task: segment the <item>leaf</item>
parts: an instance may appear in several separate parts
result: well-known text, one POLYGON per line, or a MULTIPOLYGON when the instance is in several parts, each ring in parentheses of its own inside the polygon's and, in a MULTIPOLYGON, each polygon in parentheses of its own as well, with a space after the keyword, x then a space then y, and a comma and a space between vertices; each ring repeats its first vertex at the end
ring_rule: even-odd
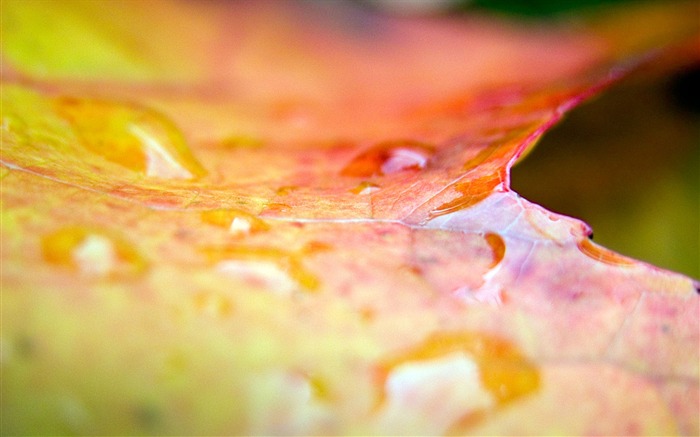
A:
POLYGON ((2 432, 9 434, 341 434, 691 434, 698 431, 699 298, 693 280, 613 253, 588 240, 589 226, 532 204, 509 190, 509 169, 566 112, 634 70, 653 65, 652 53, 669 66, 694 57, 695 5, 635 6, 629 22, 612 10, 575 27, 526 25, 487 17, 412 19, 373 15, 342 4, 152 2, 145 11, 130 3, 45 3, 3 2, 2 177, 2 432), (70 18, 65 42, 84 35, 84 44, 62 44, 44 23, 48 9, 70 18), (171 28, 148 34, 162 16, 171 28))

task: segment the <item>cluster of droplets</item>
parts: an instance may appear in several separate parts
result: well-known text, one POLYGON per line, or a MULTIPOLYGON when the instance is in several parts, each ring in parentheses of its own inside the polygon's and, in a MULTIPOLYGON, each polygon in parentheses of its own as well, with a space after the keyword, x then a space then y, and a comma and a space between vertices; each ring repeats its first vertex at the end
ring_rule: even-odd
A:
MULTIPOLYGON (((391 409, 391 403, 406 407, 401 398, 405 393, 394 382, 425 384, 420 375, 432 373, 425 368, 435 365, 457 366, 462 370, 474 367, 476 386, 488 400, 458 411, 446 423, 445 432, 468 426, 494 408, 527 395, 538 389, 541 380, 537 368, 508 341, 488 334, 473 332, 435 333, 419 345, 382 360, 376 367, 377 386, 381 388, 376 409, 391 430, 397 423, 391 409), (437 361, 455 358, 448 363, 437 361)), ((82 146, 108 161, 152 177, 183 179, 196 179, 207 173, 189 151, 182 135, 170 121, 152 110, 135 105, 74 98, 59 98, 54 101, 56 112, 68 122, 78 134, 82 146)), ((225 229, 233 243, 202 247, 199 252, 222 273, 286 293, 301 289, 307 292, 317 292, 321 285, 318 277, 305 266, 303 258, 331 249, 326 243, 312 242, 298 250, 241 244, 240 238, 270 231, 270 224, 256 215, 243 210, 230 208, 203 211, 198 214, 204 224, 225 229)), ((121 236, 88 225, 59 228, 42 239, 43 256, 48 263, 72 269, 89 276, 99 276, 143 272, 147 265, 145 259, 121 236)), ((339 173, 344 177, 364 179, 350 191, 357 195, 366 195, 382 190, 375 178, 422 171, 430 166, 435 147, 413 141, 397 141, 378 144, 354 157, 339 173)), ((466 209, 485 199, 504 182, 503 174, 495 173, 455 183, 452 187, 459 195, 429 211, 429 219, 466 209)), ((233 301, 225 295, 209 291, 199 291, 192 294, 192 304, 197 311, 218 318, 230 317, 234 309, 233 301)), ((584 239, 576 246, 586 256, 608 264, 627 265, 629 261, 584 239)), ((494 270, 505 258, 506 246, 502 236, 489 232, 483 237, 494 255, 488 270, 494 270)), ((305 376, 304 382, 320 399, 327 396, 326 385, 305 376)), ((287 196, 299 188, 295 186, 282 186, 277 191, 278 196, 287 196)), ((288 211, 291 207, 280 202, 267 205, 269 210, 288 211)))

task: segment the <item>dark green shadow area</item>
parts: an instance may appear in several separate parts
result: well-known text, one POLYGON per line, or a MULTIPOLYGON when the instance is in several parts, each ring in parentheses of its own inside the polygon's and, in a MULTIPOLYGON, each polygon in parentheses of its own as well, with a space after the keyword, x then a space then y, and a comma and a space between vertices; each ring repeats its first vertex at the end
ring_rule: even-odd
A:
POLYGON ((456 0, 451 7, 454 12, 471 12, 476 10, 489 11, 523 17, 545 17, 604 6, 617 5, 635 2, 632 0, 571 0, 567 1, 543 0, 517 1, 519 0, 456 0))

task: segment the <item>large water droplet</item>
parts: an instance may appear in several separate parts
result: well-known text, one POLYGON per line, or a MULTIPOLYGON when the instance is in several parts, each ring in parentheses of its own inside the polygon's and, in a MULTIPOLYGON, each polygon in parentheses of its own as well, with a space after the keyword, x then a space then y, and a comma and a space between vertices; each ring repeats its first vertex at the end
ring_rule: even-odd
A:
POLYGON ((479 370, 474 360, 459 351, 442 356, 419 361, 406 362, 395 367, 389 374, 385 383, 385 402, 378 414, 378 425, 376 430, 381 434, 416 435, 441 435, 463 416, 470 412, 481 411, 494 405, 494 398, 483 386, 479 377, 479 370))
MULTIPOLYGON (((508 340, 490 334, 469 332, 435 333, 421 343, 380 363, 377 370, 377 386, 383 389, 379 397, 380 404, 386 403, 390 395, 388 383, 393 373, 407 364, 429 363, 461 355, 467 357, 477 365, 480 384, 479 390, 486 390, 492 397, 496 406, 504 404, 530 394, 537 390, 540 384, 539 370, 508 340)), ((463 411, 463 418, 473 418, 475 410, 463 411)), ((418 385, 415 390, 423 390, 418 385)), ((428 391, 430 383, 426 381, 427 387, 428 391)))
POLYGON ((62 97, 54 100, 55 112, 70 123, 84 147, 110 161, 134 171, 140 172, 152 177, 171 179, 190 179, 203 176, 206 172, 191 153, 185 142, 183 135, 171 121, 163 115, 153 110, 137 105, 103 100, 62 97))
POLYGON ((475 179, 456 183, 453 187, 460 195, 448 202, 442 204, 428 213, 430 219, 468 208, 480 202, 492 194, 497 187, 502 183, 503 179, 499 173, 496 173, 475 179))
POLYGON ((405 140, 385 142, 378 144, 356 156, 341 172, 342 176, 359 177, 366 177, 379 176, 407 171, 413 171, 420 170, 426 167, 430 158, 435 152, 434 147, 416 141, 405 140))
POLYGON ((42 242, 42 250, 44 258, 49 263, 73 268, 85 274, 92 275, 104 275, 112 273, 140 272, 147 266, 144 260, 131 245, 122 239, 105 231, 93 228, 77 226, 63 228, 43 237, 42 242))

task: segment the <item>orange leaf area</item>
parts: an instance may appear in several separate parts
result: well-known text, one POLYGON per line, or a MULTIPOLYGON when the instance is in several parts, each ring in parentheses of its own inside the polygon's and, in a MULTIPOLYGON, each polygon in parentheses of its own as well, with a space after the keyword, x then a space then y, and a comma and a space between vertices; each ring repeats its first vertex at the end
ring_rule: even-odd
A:
MULTIPOLYGON (((383 16, 342 4, 279 2, 162 2, 139 11, 129 3, 107 3, 101 11, 71 3, 46 3, 87 26, 107 20, 111 11, 140 30, 143 17, 167 16, 171 27, 202 28, 207 32, 149 39, 148 54, 182 48, 163 63, 138 63, 148 82, 90 75, 70 76, 71 66, 25 62, 14 47, 3 47, 2 118, 2 434, 389 434, 393 435, 694 434, 699 427, 700 298, 693 280, 619 255, 590 242, 586 223, 547 211, 510 190, 510 168, 569 110, 642 66, 655 66, 652 54, 664 51, 682 61, 697 54, 687 37, 698 33, 692 5, 636 6, 630 32, 616 31, 602 18, 572 27, 517 23, 485 16, 414 18, 383 16), (187 76, 164 71, 180 62, 187 76)), ((140 35, 116 26, 104 34, 86 26, 85 34, 115 39, 115 47, 137 47, 140 35)), ((7 10, 22 18, 24 2, 8 2, 7 10)), ((128 72, 130 57, 116 51, 123 69, 128 72)))

